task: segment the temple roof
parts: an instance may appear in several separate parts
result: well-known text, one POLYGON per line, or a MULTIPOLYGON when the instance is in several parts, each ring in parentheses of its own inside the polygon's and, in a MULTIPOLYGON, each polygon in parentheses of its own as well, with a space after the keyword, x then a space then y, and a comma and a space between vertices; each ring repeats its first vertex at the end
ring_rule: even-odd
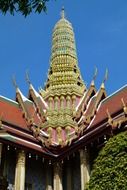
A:
MULTIPOLYGON (((84 110, 82 110, 81 116, 77 118, 77 128, 73 127, 63 128, 56 128, 48 130, 42 127, 44 120, 42 121, 40 116, 38 112, 35 112, 35 116, 39 118, 36 122, 34 119, 31 121, 24 116, 23 108, 20 102, 16 102, 8 99, 2 96, 0 98, 0 113, 1 119, 0 139, 4 142, 12 144, 15 146, 22 147, 30 151, 37 152, 47 158, 53 159, 61 157, 62 155, 68 153, 69 150, 76 149, 76 143, 78 147, 83 145, 82 143, 86 144, 93 141, 93 136, 98 138, 101 132, 105 131, 106 127, 111 126, 110 130, 112 129, 116 129, 122 125, 122 123, 127 121, 126 115, 127 111, 127 97, 126 99, 127 91, 127 86, 125 86, 119 90, 112 95, 107 97, 103 97, 104 90, 100 88, 87 102, 84 110), (58 138, 62 139, 60 145, 58 139, 58 138), (111 123, 110 120, 115 122, 115 125, 112 121, 111 123), (92 113, 94 109, 94 114, 92 113)), ((30 102, 30 105, 26 103, 26 107, 31 108, 28 106, 33 105, 34 110, 36 110, 36 106, 34 101, 28 100, 27 98, 23 98, 23 100, 30 102)), ((84 100, 81 99, 81 101, 84 106, 85 99, 84 100)), ((39 103, 38 106, 42 106, 39 103)))
POLYGON ((60 158, 64 155, 65 156, 85 145, 94 141, 106 134, 111 135, 115 130, 120 130, 127 121, 127 85, 120 89, 111 96, 107 96, 104 83, 105 83, 107 77, 107 73, 99 89, 97 90, 94 82, 96 73, 90 85, 87 89, 81 76, 78 64, 74 34, 72 25, 65 17, 64 9, 62 10, 60 19, 56 24, 53 31, 52 47, 49 72, 45 88, 40 90, 39 92, 35 89, 29 80, 29 88, 28 97, 24 96, 20 89, 15 84, 16 90, 16 99, 14 101, 0 95, 0 141, 16 146, 25 148, 27 150, 33 151, 43 155, 47 158, 53 159, 60 158))
POLYGON ((126 106, 127 104, 127 85, 125 85, 125 86, 115 92, 103 100, 100 104, 97 110, 96 116, 92 122, 90 127, 98 125, 103 121, 104 121, 109 118, 108 117, 107 111, 109 112, 111 116, 117 115, 117 114, 121 109, 123 112, 123 107, 124 107, 123 103, 124 101, 126 106))
MULTIPOLYGON (((85 111, 81 115, 78 121, 83 118, 82 122, 79 123, 78 128, 71 127, 66 129, 58 128, 50 130, 50 139, 52 135, 52 142, 48 140, 49 138, 49 131, 41 127, 37 135, 38 123, 36 122, 40 121, 42 123, 41 119, 35 122, 35 120, 30 123, 24 116, 24 113, 20 103, 13 101, 1 96, 0 99, 0 107, 1 123, 2 131, 3 129, 5 134, 1 133, 0 138, 7 142, 11 142, 18 145, 26 147, 27 149, 31 149, 38 152, 45 154, 50 157, 47 151, 47 147, 45 150, 45 144, 48 148, 48 150, 53 157, 57 156, 61 153, 60 149, 65 147, 65 146, 59 146, 57 133, 60 135, 62 135, 61 138, 63 145, 66 145, 66 150, 67 149, 71 148, 76 145, 75 142, 80 142, 80 138, 85 140, 86 133, 88 138, 92 141, 91 137, 91 132, 98 129, 99 134, 100 126, 102 131, 106 128, 101 124, 107 122, 108 126, 109 115, 107 114, 107 110, 114 121, 117 113, 120 113, 119 120, 122 118, 122 122, 126 121, 125 117, 123 118, 125 114, 125 108, 127 104, 127 100, 126 96, 127 92, 127 86, 125 86, 112 95, 106 98, 103 97, 103 92, 101 92, 101 96, 99 97, 100 92, 101 88, 97 93, 90 98, 86 106, 85 111), (91 111, 91 104, 94 105, 95 111, 93 116, 92 114, 93 108, 91 111), (88 116, 92 116, 89 121, 85 121, 88 116), (68 130, 68 136, 66 138, 66 130, 68 130), (47 142, 47 144, 44 143, 47 142), (41 140, 41 145, 40 143, 41 140), (65 142, 70 142, 68 143, 65 142), (51 146, 52 143, 52 148, 51 146)), ((24 98, 23 100, 28 100, 24 98)))

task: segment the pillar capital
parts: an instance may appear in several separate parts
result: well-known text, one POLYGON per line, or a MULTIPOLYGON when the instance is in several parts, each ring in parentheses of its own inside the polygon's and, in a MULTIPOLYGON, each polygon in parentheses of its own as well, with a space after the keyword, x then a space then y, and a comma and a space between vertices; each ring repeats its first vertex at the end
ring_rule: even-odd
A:
POLYGON ((23 150, 19 150, 21 151, 18 151, 17 158, 17 165, 19 165, 24 166, 25 162, 25 152, 23 150))

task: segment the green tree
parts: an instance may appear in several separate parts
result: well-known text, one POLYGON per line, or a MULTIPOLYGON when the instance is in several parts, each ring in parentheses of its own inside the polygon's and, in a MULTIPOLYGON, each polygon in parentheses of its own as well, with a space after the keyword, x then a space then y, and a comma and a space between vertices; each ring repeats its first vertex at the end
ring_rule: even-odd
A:
POLYGON ((40 13, 42 11, 44 11, 45 13, 46 9, 46 2, 49 0, 0 0, 0 10, 3 14, 7 14, 5 13, 10 12, 13 16, 15 12, 19 12, 21 13, 25 16, 29 15, 32 11, 34 11, 40 13))
POLYGON ((126 177, 127 173, 127 132, 123 132, 119 134, 109 139, 109 140, 105 146, 100 152, 96 160, 95 159, 95 164, 94 164, 87 190, 127 190, 127 181, 126 177))

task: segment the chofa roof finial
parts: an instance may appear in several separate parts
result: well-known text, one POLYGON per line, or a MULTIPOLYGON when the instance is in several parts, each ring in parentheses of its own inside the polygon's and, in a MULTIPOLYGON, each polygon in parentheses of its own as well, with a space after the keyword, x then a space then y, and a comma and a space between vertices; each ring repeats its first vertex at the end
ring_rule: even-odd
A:
POLYGON ((108 69, 106 69, 105 74, 103 81, 101 85, 101 88, 105 88, 105 82, 107 81, 108 77, 108 69))
POLYGON ((12 81, 13 85, 17 90, 18 86, 16 82, 15 76, 13 74, 12 79, 12 81))
POLYGON ((103 83, 105 83, 107 81, 108 77, 108 69, 106 69, 104 78, 103 83))
POLYGON ((26 71, 26 81, 30 86, 31 83, 29 77, 28 71, 26 71))
POLYGON ((93 77, 91 84, 91 86, 94 86, 94 83, 98 73, 97 67, 95 67, 95 69, 93 77))
POLYGON ((95 81, 96 78, 98 73, 97 67, 95 67, 95 72, 94 73, 93 80, 95 81))

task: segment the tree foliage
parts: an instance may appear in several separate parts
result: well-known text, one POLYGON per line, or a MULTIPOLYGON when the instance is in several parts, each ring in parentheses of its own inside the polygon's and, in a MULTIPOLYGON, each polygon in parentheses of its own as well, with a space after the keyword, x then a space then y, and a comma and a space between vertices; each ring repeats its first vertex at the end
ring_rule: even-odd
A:
POLYGON ((90 180, 87 190, 127 190, 127 181, 126 177, 127 173, 127 132, 123 132, 119 134, 110 139, 109 140, 106 145, 100 152, 96 160, 92 171, 90 180))
POLYGON ((32 11, 34 11, 40 13, 42 11, 44 11, 45 13, 46 9, 46 2, 49 0, 0 0, 0 10, 3 14, 7 14, 5 13, 10 12, 13 16, 15 12, 19 12, 21 13, 25 16, 29 15, 32 11))

